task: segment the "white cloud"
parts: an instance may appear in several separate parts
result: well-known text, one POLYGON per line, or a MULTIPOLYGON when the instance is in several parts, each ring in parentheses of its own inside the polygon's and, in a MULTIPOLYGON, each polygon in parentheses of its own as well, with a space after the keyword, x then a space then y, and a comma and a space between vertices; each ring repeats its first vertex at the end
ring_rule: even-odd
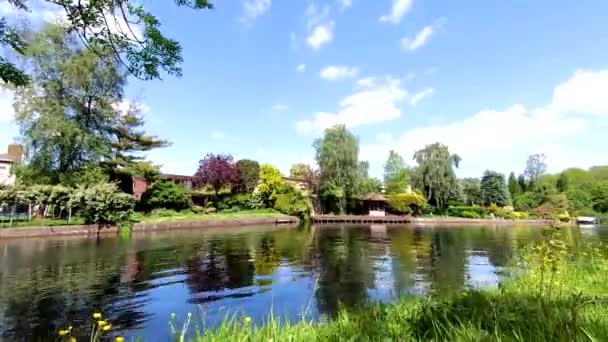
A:
POLYGON ((382 22, 386 22, 394 24, 399 24, 401 21, 404 15, 408 13, 412 6, 414 0, 392 0, 392 6, 390 14, 382 16, 379 20, 382 22))
POLYGON ((314 27, 318 25, 329 21, 329 15, 330 9, 329 5, 325 5, 320 11, 313 2, 306 8, 305 15, 307 19, 307 27, 309 31, 314 27))
POLYGON ((333 39, 333 34, 334 24, 333 20, 323 24, 316 25, 310 34, 307 39, 307 43, 314 49, 319 49, 324 45, 328 43, 333 39))
POLYGON ((608 88, 608 70, 602 70, 597 72, 586 70, 577 70, 569 80, 557 86, 554 91, 553 98, 553 109, 563 112, 579 112, 585 114, 591 114, 599 116, 608 116, 608 97, 606 92, 608 88))
POLYGON ((357 80, 356 84, 361 87, 373 87, 376 83, 377 79, 374 77, 367 77, 357 80))
POLYGON ((434 34, 437 29, 439 29, 445 20, 446 19, 439 19, 432 24, 425 27, 415 35, 414 39, 406 38, 402 38, 401 42, 402 48, 411 51, 417 50, 419 48, 425 45, 433 34, 434 34))
POLYGON ((320 77, 326 80, 332 81, 345 79, 350 78, 355 78, 359 72, 357 68, 353 67, 343 66, 328 66, 320 71, 320 77))
POLYGON ((422 91, 418 93, 412 95, 409 101, 410 105, 415 105, 423 99, 430 96, 434 93, 434 89, 432 88, 427 88, 422 91))
POLYGON ((245 0, 243 4, 244 16, 243 20, 252 20, 263 14, 268 11, 271 7, 271 0, 245 0))
POLYGON ((289 107, 287 105, 283 104, 276 104, 272 106, 272 109, 275 111, 285 111, 289 109, 289 107))
POLYGON ((438 142, 448 145, 451 151, 461 155, 465 169, 468 165, 475 166, 468 171, 474 171, 473 175, 481 173, 486 167, 495 168, 506 173, 513 165, 512 158, 521 159, 522 165, 527 153, 545 152, 556 161, 553 167, 588 166, 594 163, 602 162, 598 156, 590 162, 577 157, 578 151, 575 138, 592 125, 591 119, 608 115, 608 101, 601 89, 608 89, 608 69, 599 71, 578 71, 568 80, 556 86, 550 104, 536 108, 527 108, 520 104, 514 104, 503 110, 483 110, 459 121, 442 124, 435 124, 408 130, 395 139, 382 139, 378 143, 361 146, 361 158, 382 163, 389 149, 397 149, 403 156, 411 156, 413 152, 427 144, 438 142))
POLYGON ((304 64, 299 64, 296 68, 297 71, 300 72, 305 72, 306 70, 306 65, 304 64))
POLYGON ((323 112, 316 112, 312 120, 304 120, 296 122, 296 129, 301 132, 319 131, 337 124, 344 124, 348 127, 354 127, 381 122, 398 118, 402 114, 398 104, 403 100, 407 98, 408 92, 402 88, 400 80, 388 78, 382 82, 358 90, 340 101, 339 105, 340 109, 337 113, 323 112))
POLYGON ((337 0, 338 5, 342 11, 352 6, 352 0, 337 0))

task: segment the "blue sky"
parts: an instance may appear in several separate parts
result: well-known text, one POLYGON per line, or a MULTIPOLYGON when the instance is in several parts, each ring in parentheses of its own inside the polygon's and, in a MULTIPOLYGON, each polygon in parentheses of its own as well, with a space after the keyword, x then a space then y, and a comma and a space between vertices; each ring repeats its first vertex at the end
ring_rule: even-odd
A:
MULTIPOLYGON (((360 0, 310 1, 237 0, 217 2, 213 11, 197 12, 175 7, 172 1, 145 2, 161 21, 166 33, 183 43, 183 77, 144 82, 132 81, 128 89, 129 98, 145 104, 148 130, 173 142, 171 147, 149 153, 149 158, 162 165, 165 172, 191 174, 205 153, 231 153, 237 158, 250 158, 276 165, 285 172, 295 162, 314 162, 313 140, 329 125, 344 123, 360 138, 361 158, 370 161, 372 175, 380 177, 389 148, 398 150, 409 164, 414 151, 428 143, 443 142, 463 157, 459 176, 479 176, 485 169, 522 172, 528 154, 546 153, 550 171, 608 163, 604 133, 608 128, 608 27, 606 1, 521 1, 360 0)), ((11 102, 4 96, 0 98, 2 108, 0 142, 8 141, 15 133, 6 104, 11 102)))

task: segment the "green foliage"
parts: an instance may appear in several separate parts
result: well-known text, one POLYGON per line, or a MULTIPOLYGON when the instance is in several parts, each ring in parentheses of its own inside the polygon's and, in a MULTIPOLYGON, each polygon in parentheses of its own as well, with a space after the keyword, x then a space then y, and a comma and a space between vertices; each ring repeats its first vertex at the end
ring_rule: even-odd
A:
POLYGON ((541 176, 546 173, 547 169, 546 158, 546 154, 533 154, 528 157, 526 164, 526 168, 524 174, 530 185, 534 187, 541 176))
POLYGON ((389 150, 389 156, 384 166, 384 184, 386 193, 393 194, 402 193, 408 188, 410 173, 402 157, 394 150, 389 150))
POLYGON ((413 193, 404 193, 398 194, 386 195, 387 203, 388 208, 392 211, 403 214, 407 214, 411 213, 416 214, 420 214, 422 209, 426 206, 426 201, 424 197, 420 194, 412 192, 413 193))
POLYGON ((559 174, 556 184, 556 187, 559 192, 564 192, 568 191, 569 184, 568 177, 565 173, 563 173, 563 172, 559 174))
POLYGON ((482 205, 483 203, 480 180, 477 178, 465 178, 460 180, 460 185, 462 189, 463 198, 463 202, 468 205, 482 205))
POLYGON ((153 183, 151 187, 146 190, 142 196, 140 204, 142 209, 148 211, 159 208, 170 209, 178 211, 188 209, 192 206, 192 202, 190 194, 182 185, 169 181, 158 181, 153 183))
POLYGON ((246 204, 246 208, 251 209, 261 209, 266 207, 263 196, 261 194, 256 192, 251 194, 246 204))
POLYGON ((259 179, 260 183, 258 187, 257 192, 261 195, 263 199, 266 204, 272 204, 279 190, 284 184, 280 171, 275 167, 271 165, 267 164, 260 165, 260 172, 259 179))
POLYGON ((135 200, 133 196, 121 192, 115 184, 111 183, 99 184, 86 187, 82 186, 75 189, 71 199, 74 207, 78 208, 78 215, 82 217, 86 224, 111 225, 115 224, 120 225, 126 225, 130 224, 135 204, 135 200))
POLYGON ((310 170, 310 166, 307 164, 302 163, 298 163, 291 166, 290 171, 290 177, 298 178, 302 178, 302 179, 306 178, 309 174, 310 170))
POLYGON ((326 129, 323 137, 316 140, 313 145, 316 151, 316 160, 320 170, 320 191, 322 196, 337 199, 339 209, 341 213, 345 213, 347 200, 352 198, 360 175, 360 167, 358 158, 359 150, 359 143, 357 138, 342 125, 336 125, 336 126, 326 129))
POLYGON ((258 184, 260 171, 260 167, 258 162, 253 160, 243 159, 236 162, 235 166, 236 172, 236 179, 232 191, 239 193, 248 193, 253 192, 258 184))
POLYGON ((508 179, 508 189, 512 199, 516 198, 517 196, 523 192, 521 185, 515 176, 516 175, 512 172, 511 172, 508 179))
POLYGON ((526 192, 517 196, 514 200, 514 206, 517 210, 524 211, 530 211, 538 207, 541 203, 536 194, 532 192, 526 192))
POLYGON ((292 216, 305 217, 310 216, 311 208, 308 199, 299 192, 297 190, 292 192, 278 194, 275 201, 274 205, 274 209, 284 214, 292 216))
MULTIPOLYGON (((65 25, 68 30, 78 36, 91 51, 124 66, 134 76, 143 80, 160 78, 162 70, 171 75, 181 75, 181 45, 175 40, 164 36, 160 29, 161 23, 151 12, 147 11, 139 1, 119 0, 89 1, 84 2, 45 0, 59 6, 65 13, 65 25), (122 23, 117 31, 116 27, 118 22, 122 23), (138 25, 137 29, 131 25, 138 25)), ((23 41, 11 27, 6 24, 6 20, 2 18, 0 22, 0 44, 9 47, 18 54, 23 54, 23 41)), ((13 64, 1 57, 0 62, 0 79, 18 86, 27 83, 27 76, 13 64)), ((177 6, 184 6, 194 9, 212 9, 212 4, 206 0, 175 0, 177 6)), ((29 11, 27 0, 9 0, 7 6, 14 5, 17 10, 29 11)))
POLYGON ((482 218, 488 216, 488 211, 485 207, 473 205, 474 206, 450 206, 447 211, 447 215, 457 217, 474 218, 482 218))
POLYGON ((482 200, 484 205, 490 205, 492 202, 499 206, 506 206, 512 204, 510 194, 506 185, 504 175, 500 173, 488 170, 484 172, 484 174, 482 178, 480 188, 481 186, 482 200))
MULTIPOLYGON (((105 58, 83 47, 79 37, 59 26, 49 25, 41 33, 33 35, 30 45, 24 50, 23 59, 31 71, 31 85, 17 89, 15 95, 15 118, 21 132, 26 151, 25 162, 17 168, 18 177, 28 184, 43 183, 72 185, 86 183, 101 179, 100 175, 127 170, 140 159, 140 152, 168 145, 165 141, 146 135, 141 129, 144 123, 138 107, 133 105, 125 112, 116 105, 124 100, 125 74, 114 60, 105 58)), ((101 46, 95 46, 98 52, 107 51, 101 46)))
POLYGON ((418 165, 413 171, 412 178, 415 188, 419 189, 423 191, 429 203, 439 208, 445 208, 448 204, 450 194, 450 190, 454 187, 457 181, 453 167, 457 167, 462 159, 457 155, 450 153, 448 147, 439 143, 435 143, 415 152, 414 159, 418 165))
POLYGON ((592 208, 596 211, 602 213, 608 212, 608 181, 603 181, 595 186, 591 192, 591 198, 592 208))

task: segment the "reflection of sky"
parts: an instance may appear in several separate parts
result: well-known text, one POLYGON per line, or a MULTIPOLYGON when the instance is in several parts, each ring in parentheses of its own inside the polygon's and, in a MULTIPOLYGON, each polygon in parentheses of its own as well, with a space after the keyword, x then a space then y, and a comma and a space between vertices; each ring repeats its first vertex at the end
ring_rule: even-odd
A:
POLYGON ((476 287, 476 288, 489 286, 497 284, 499 280, 496 267, 491 264, 488 257, 486 256, 484 251, 480 256, 480 251, 474 251, 469 254, 466 259, 467 281, 467 286, 476 287))

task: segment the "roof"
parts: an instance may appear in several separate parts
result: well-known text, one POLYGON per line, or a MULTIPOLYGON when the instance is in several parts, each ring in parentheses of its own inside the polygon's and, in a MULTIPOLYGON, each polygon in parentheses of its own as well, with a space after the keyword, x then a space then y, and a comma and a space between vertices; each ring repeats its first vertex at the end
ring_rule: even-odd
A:
POLYGON ((370 193, 363 198, 364 201, 379 201, 386 202, 387 200, 382 194, 376 193, 370 193))
POLYGON ((9 154, 7 153, 0 153, 0 160, 5 161, 15 161, 15 158, 9 154))
POLYGON ((169 174, 161 174, 160 177, 164 179, 177 180, 183 180, 187 181, 192 179, 192 176, 185 175, 169 174))
POLYGON ((299 182, 306 182, 306 180, 305 178, 295 177, 285 177, 285 176, 281 178, 286 181, 299 182))

